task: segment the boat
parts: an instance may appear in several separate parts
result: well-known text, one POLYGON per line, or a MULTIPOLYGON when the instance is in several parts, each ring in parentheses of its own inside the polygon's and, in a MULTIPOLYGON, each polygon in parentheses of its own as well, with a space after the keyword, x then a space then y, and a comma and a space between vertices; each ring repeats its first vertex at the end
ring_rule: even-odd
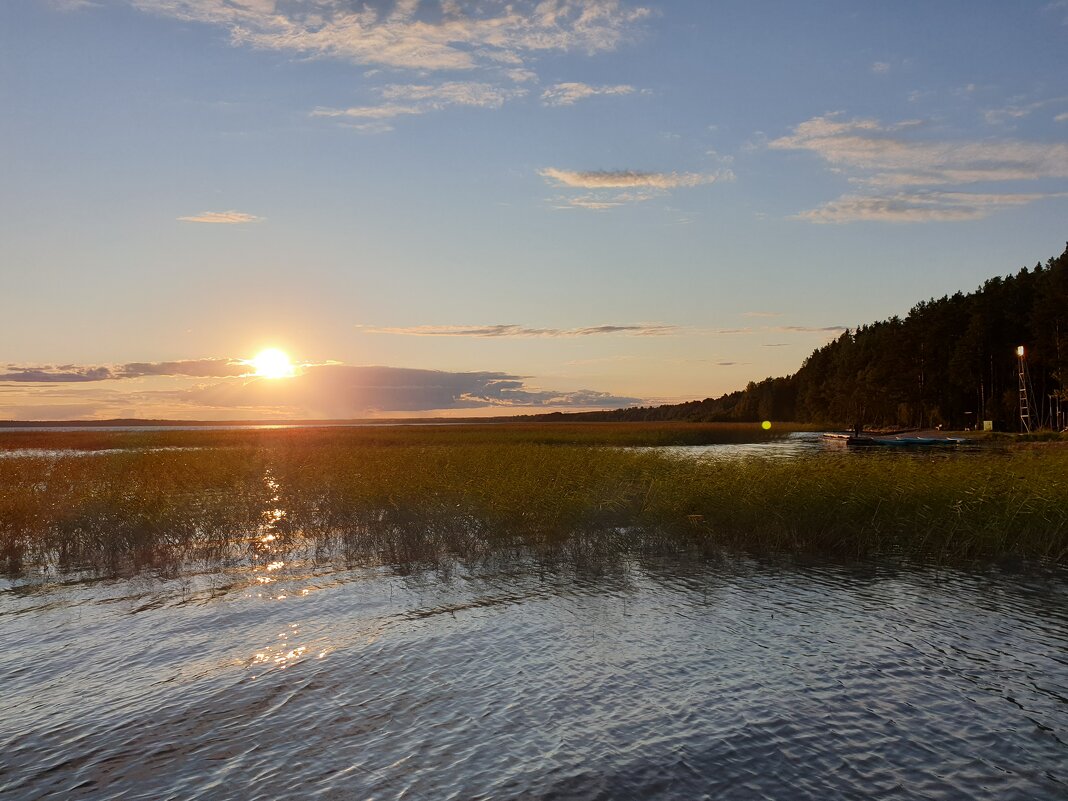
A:
POLYGON ((858 446, 878 446, 901 447, 916 446, 920 447, 943 446, 958 446, 966 443, 967 439, 945 436, 925 436, 901 434, 859 434, 844 432, 828 432, 823 434, 823 438, 849 445, 858 446))

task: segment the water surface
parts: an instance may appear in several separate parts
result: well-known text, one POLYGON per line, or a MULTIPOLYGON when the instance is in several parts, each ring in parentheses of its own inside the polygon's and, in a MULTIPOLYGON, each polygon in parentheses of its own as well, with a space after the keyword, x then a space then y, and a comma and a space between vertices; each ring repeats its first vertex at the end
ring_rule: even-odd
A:
POLYGON ((105 578, 93 571, 32 572, 0 581, 0 679, 6 712, 0 719, 0 798, 183 799, 747 799, 751 798, 1060 799, 1068 794, 1068 574, 1063 568, 954 570, 873 563, 846 565, 751 560, 743 557, 599 556, 546 559, 515 549, 466 563, 445 559, 432 565, 363 562, 263 542, 255 556, 105 578))
POLYGON ((848 444, 845 440, 828 438, 821 432, 791 432, 780 436, 776 436, 757 442, 727 443, 708 445, 662 447, 655 450, 686 458, 709 459, 731 459, 764 458, 776 459, 818 456, 885 457, 895 458, 906 457, 950 457, 962 454, 988 453, 991 449, 975 443, 966 443, 955 445, 886 447, 882 446, 857 446, 848 444))

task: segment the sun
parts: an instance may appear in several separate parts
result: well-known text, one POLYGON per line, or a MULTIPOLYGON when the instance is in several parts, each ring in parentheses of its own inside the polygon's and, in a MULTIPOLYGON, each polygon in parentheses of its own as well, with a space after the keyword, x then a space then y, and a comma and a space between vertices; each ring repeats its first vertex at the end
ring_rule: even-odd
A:
POLYGON ((285 352, 275 348, 268 348, 258 353, 249 363, 254 369, 255 376, 271 379, 277 379, 295 376, 295 367, 285 352))

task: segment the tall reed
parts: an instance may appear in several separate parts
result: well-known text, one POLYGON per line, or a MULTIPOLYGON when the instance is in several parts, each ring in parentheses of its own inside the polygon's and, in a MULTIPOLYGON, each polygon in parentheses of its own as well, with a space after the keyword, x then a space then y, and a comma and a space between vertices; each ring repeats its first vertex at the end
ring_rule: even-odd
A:
MULTIPOLYGON (((607 447, 640 438, 671 441, 664 428, 642 432, 621 428, 554 429, 551 425, 519 429, 495 425, 437 432, 379 429, 353 435, 350 430, 303 432, 169 432, 131 437, 90 432, 102 446, 120 447, 91 454, 0 457, 0 560, 10 571, 48 562, 68 567, 80 564, 156 563, 221 555, 268 538, 307 544, 342 539, 350 550, 388 561, 410 553, 472 553, 510 547, 551 549, 572 546, 583 536, 614 549, 672 549, 819 552, 852 555, 887 553, 967 559, 1010 555, 1068 561, 1068 449, 1056 446, 1016 451, 968 453, 956 457, 832 456, 794 459, 695 460, 646 449, 607 447)), ((57 442, 38 439, 34 447, 55 447, 57 442)))

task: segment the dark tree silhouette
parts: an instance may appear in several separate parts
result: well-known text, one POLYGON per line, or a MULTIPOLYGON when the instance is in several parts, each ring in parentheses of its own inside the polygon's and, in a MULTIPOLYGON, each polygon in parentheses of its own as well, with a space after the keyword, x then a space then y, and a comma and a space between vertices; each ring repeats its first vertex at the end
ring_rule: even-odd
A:
POLYGON ((794 375, 749 383, 745 389, 714 398, 680 404, 568 415, 540 415, 537 419, 576 419, 611 421, 756 421, 767 419, 837 425, 920 427, 940 425, 961 428, 991 419, 1001 429, 1014 429, 1017 420, 1018 386, 1016 347, 1024 345, 1032 392, 1032 415, 1048 423, 1057 397, 1068 407, 1068 242, 1064 253, 1030 270, 1023 267, 1017 274, 989 279, 974 292, 918 302, 904 319, 894 317, 849 331, 812 353, 794 375))

